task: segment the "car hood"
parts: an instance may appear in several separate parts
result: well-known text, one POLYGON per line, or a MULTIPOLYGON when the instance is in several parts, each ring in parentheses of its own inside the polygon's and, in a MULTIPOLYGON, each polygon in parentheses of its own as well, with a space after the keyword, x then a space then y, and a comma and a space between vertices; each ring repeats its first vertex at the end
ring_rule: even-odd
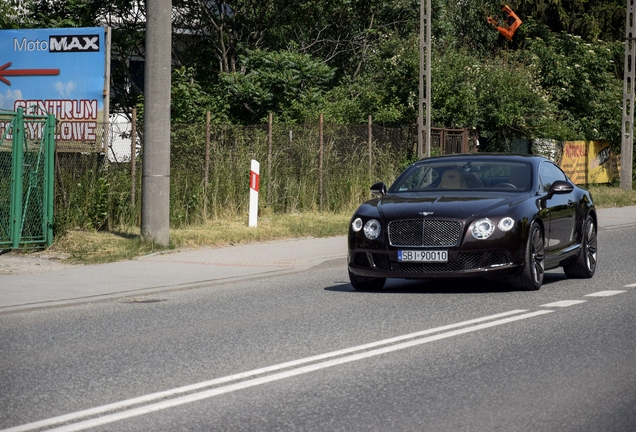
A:
POLYGON ((420 218, 425 215, 432 218, 449 218, 465 220, 472 219, 498 207, 509 207, 522 200, 520 194, 473 194, 449 193, 441 195, 437 194, 435 196, 410 193, 394 194, 386 195, 377 201, 377 208, 382 218, 389 220, 420 218))

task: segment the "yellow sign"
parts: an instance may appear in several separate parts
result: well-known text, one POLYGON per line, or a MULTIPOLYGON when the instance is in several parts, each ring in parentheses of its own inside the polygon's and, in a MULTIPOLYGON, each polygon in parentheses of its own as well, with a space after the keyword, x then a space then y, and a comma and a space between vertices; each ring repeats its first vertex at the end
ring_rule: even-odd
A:
POLYGON ((604 183, 608 183, 614 180, 618 175, 618 168, 617 157, 610 150, 609 143, 604 142, 586 141, 567 141, 563 143, 563 152, 560 166, 574 184, 604 183))

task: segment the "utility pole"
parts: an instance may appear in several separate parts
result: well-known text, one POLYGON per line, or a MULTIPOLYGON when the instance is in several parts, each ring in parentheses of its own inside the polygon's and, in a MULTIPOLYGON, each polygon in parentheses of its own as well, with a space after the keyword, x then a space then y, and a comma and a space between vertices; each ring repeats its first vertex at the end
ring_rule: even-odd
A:
POLYGON ((634 13, 635 9, 633 0, 626 0, 626 21, 625 44, 624 80, 623 101, 622 131, 621 142, 621 158, 620 185, 621 189, 631 191, 632 187, 633 157, 634 107, 635 74, 634 70, 636 58, 636 48, 634 20, 636 17, 634 13))
POLYGON ((420 0, 420 24, 419 51, 420 55, 419 74, 419 93, 418 116, 418 158, 430 157, 431 129, 431 0, 420 0))
POLYGON ((144 98, 145 102, 142 179, 142 203, 141 236, 163 246, 169 246, 170 175, 170 119, 171 83, 171 40, 172 28, 171 24, 172 0, 153 0, 146 3, 147 12, 145 53, 144 98))

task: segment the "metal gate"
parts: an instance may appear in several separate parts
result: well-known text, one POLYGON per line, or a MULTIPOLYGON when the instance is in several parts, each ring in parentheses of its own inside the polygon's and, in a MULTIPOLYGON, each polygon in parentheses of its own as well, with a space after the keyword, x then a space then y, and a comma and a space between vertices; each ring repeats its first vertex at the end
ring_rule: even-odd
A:
POLYGON ((431 147, 439 150, 440 154, 448 154, 467 153, 470 151, 469 144, 469 134, 467 128, 461 129, 431 128, 431 147))
POLYGON ((35 248, 52 245, 53 237, 54 159, 55 140, 55 117, 51 115, 24 115, 24 109, 20 108, 15 112, 0 111, 0 249, 35 248))

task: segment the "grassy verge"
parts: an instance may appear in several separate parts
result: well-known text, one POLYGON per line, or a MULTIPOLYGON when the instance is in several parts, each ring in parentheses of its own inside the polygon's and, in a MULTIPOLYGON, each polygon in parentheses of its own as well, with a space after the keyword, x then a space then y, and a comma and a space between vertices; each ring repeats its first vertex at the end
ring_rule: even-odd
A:
MULTIPOLYGON (((220 219, 200 225, 174 229, 170 230, 170 249, 185 248, 194 248, 204 246, 222 246, 253 242, 308 237, 327 237, 345 235, 351 214, 339 214, 309 212, 296 214, 272 215, 260 217, 256 228, 248 228, 247 220, 231 219, 220 219)), ((132 227, 116 231, 106 232, 84 231, 69 231, 54 243, 49 252, 62 254, 67 257, 66 261, 71 263, 92 264, 124 260, 148 254, 165 249, 144 240, 139 236, 139 228, 132 227)))
POLYGON ((596 207, 600 208, 623 207, 636 205, 636 190, 627 191, 623 190, 618 187, 601 185, 595 185, 588 188, 591 193, 596 207))
MULTIPOLYGON (((260 216, 258 228, 247 228, 247 219, 219 219, 199 225, 170 230, 170 249, 181 248, 193 248, 205 246, 222 246, 261 241, 308 237, 325 237, 345 235, 351 213, 335 213, 303 212, 304 213, 260 216)), ((87 264, 110 262, 134 258, 164 249, 140 238, 138 228, 132 227, 114 231, 106 232, 84 231, 70 231, 56 241, 50 250, 68 256, 67 262, 87 264)), ((590 186, 596 206, 600 208, 619 207, 636 205, 636 191, 624 191, 617 187, 601 186, 590 186)))

